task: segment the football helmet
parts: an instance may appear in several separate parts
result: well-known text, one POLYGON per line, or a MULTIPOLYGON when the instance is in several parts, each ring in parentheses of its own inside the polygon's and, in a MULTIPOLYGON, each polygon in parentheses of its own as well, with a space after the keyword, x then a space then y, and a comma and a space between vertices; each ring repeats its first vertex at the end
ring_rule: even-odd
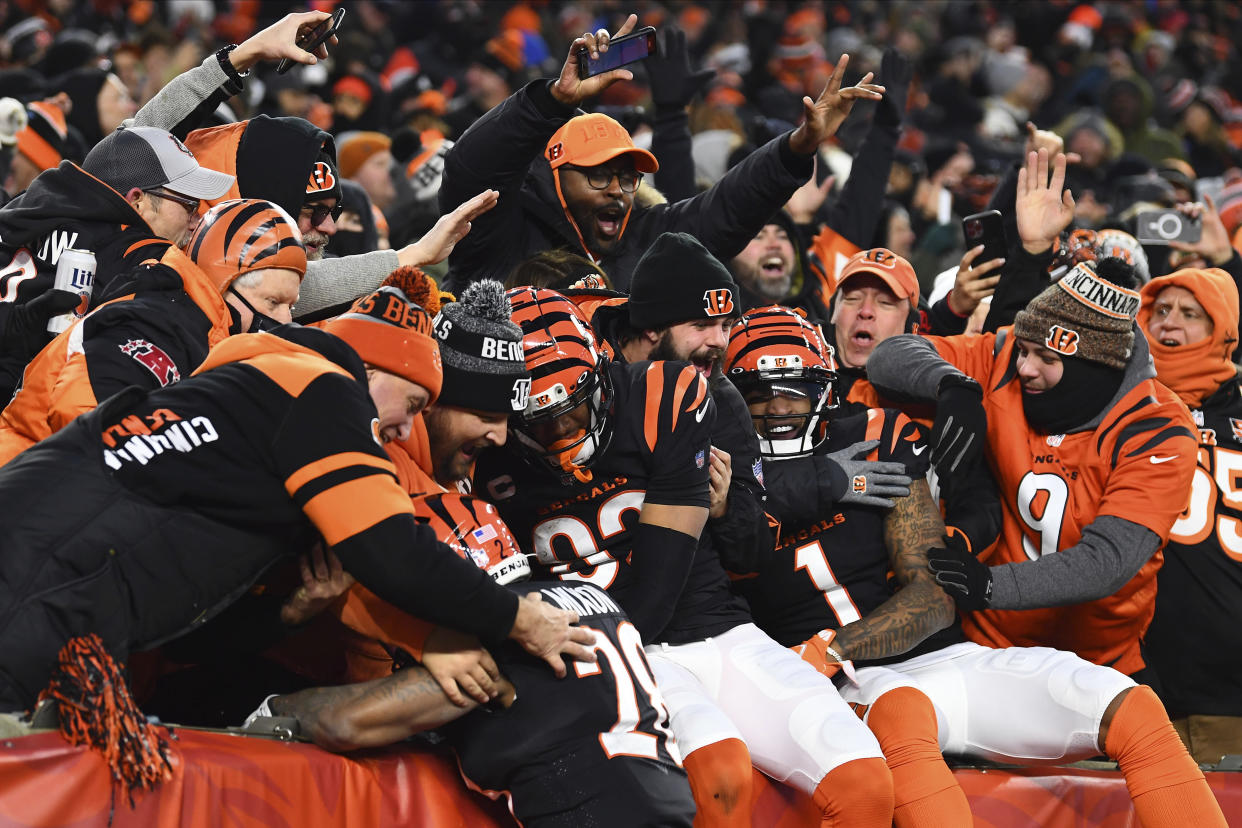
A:
POLYGON ((599 347, 586 317, 573 301, 547 288, 521 287, 508 291, 513 321, 522 327, 525 362, 532 379, 526 409, 513 417, 513 430, 518 443, 527 453, 557 473, 565 483, 591 481, 590 465, 602 454, 611 438, 610 409, 613 394, 607 353, 599 347))
POLYGON ((307 261, 302 239, 296 220, 274 202, 258 199, 234 199, 217 204, 205 213, 185 247, 185 252, 206 275, 222 294, 226 293, 235 280, 243 274, 259 269, 278 268, 293 270, 302 278, 306 272, 307 261))
POLYGON ((493 505, 475 497, 456 493, 443 493, 423 496, 413 500, 414 514, 417 521, 429 525, 439 540, 449 546, 461 557, 472 561, 501 585, 529 579, 531 572, 527 556, 521 552, 509 529, 493 505))
POLYGON ((736 385, 748 404, 782 398, 789 400, 808 400, 810 405, 806 413, 771 413, 753 416, 763 455, 774 459, 807 456, 826 436, 826 416, 836 405, 835 394, 836 366, 832 348, 826 342, 819 328, 794 309, 773 305, 749 310, 732 329, 724 364, 725 375, 736 385))

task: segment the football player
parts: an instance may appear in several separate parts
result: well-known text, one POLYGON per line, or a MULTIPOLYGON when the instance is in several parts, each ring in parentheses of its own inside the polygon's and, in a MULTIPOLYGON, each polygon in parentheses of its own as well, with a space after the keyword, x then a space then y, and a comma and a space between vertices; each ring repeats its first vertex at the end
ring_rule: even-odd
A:
POLYGON ((695 807, 669 723, 669 713, 645 659, 639 634, 609 594, 592 584, 529 580, 531 569, 493 505, 469 496, 446 492, 415 499, 414 515, 442 541, 512 591, 560 607, 574 607, 598 657, 597 663, 580 663, 559 681, 537 660, 517 648, 496 648, 506 691, 489 709, 461 716, 478 705, 456 706, 438 688, 423 666, 411 665, 388 677, 342 687, 316 688, 267 699, 249 721, 270 715, 294 717, 307 736, 327 750, 344 751, 390 744, 422 730, 438 727, 457 753, 462 774, 469 786, 494 798, 507 795, 512 813, 522 825, 691 826, 695 807))
POLYGON ((1237 530, 1242 513, 1237 486, 1237 471, 1242 468, 1242 404, 1231 354, 1237 344, 1238 292, 1230 274, 1220 269, 1182 269, 1144 285, 1138 321, 1148 340, 1159 379, 1189 407, 1197 429, 1199 448, 1189 504, 1172 527, 1163 568, 1159 571, 1155 614, 1145 639, 1145 655, 1155 675, 1155 684, 1192 756, 1200 763, 1217 763, 1224 754, 1242 754, 1242 668, 1233 656, 1242 642, 1233 609, 1242 593, 1242 538, 1237 530))
POLYGON ((964 640, 949 597, 928 571, 927 556, 943 545, 960 546, 960 538, 943 539, 944 527, 922 479, 888 512, 865 506, 818 508, 787 488, 789 470, 819 454, 871 434, 880 437, 879 456, 892 456, 918 471, 926 471, 926 445, 916 426, 898 412, 847 404, 843 410, 831 411, 835 378, 830 353, 814 327, 789 310, 775 306, 749 312, 733 332, 727 359, 728 375, 745 393, 769 466, 769 484, 774 498, 789 494, 806 506, 800 519, 787 515, 778 548, 753 578, 739 581, 762 628, 827 674, 847 673, 841 695, 863 707, 865 720, 878 737, 893 772, 898 826, 970 824, 969 806, 937 750, 1020 764, 1073 761, 1104 752, 1119 762, 1144 825, 1224 824, 1203 776, 1176 740, 1156 696, 1119 672, 1046 647, 987 647, 964 640), (997 699, 1006 699, 1023 713, 1017 717, 997 699))
POLYGON ((532 382, 527 410, 514 421, 514 440, 503 449, 483 454, 477 471, 478 493, 494 500, 523 548, 531 550, 542 571, 567 581, 586 581, 607 589, 641 631, 650 663, 671 710, 700 812, 719 824, 749 824, 749 797, 735 798, 746 782, 722 779, 716 762, 737 768, 730 758, 714 756, 707 748, 724 741, 747 748, 756 767, 812 796, 828 824, 889 825, 892 817, 892 786, 877 743, 842 701, 833 685, 790 652, 761 633, 735 603, 723 617, 714 618, 691 592, 713 589, 723 574, 713 552, 700 554, 699 535, 708 517, 710 440, 717 411, 704 377, 687 363, 658 361, 620 364, 610 361, 597 345, 587 320, 570 300, 550 290, 523 288, 514 295, 514 318, 524 327, 523 345, 532 382), (694 606, 702 625, 697 639, 667 636, 684 606, 694 606), (696 767, 695 752, 711 757, 696 767))

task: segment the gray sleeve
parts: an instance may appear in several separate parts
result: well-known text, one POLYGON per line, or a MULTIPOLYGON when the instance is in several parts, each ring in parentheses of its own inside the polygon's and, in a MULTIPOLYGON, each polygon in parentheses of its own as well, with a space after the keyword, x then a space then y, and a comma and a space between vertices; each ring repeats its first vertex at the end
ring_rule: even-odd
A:
POLYGON ((125 122, 125 126, 150 126, 172 131, 188 117, 221 86, 229 80, 213 53, 207 56, 201 64, 175 77, 167 84, 130 119, 125 122))
POLYGON ((947 375, 965 376, 958 369, 940 356, 931 342, 919 335, 905 334, 888 338, 877 344, 866 364, 866 371, 869 381, 878 389, 897 400, 935 401, 940 381, 947 375))
POLYGON ((377 289, 383 280, 400 265, 396 250, 382 250, 356 255, 308 262, 307 272, 300 289, 299 298, 294 310, 295 316, 301 317, 332 306, 350 302, 377 289))
POLYGON ((1033 560, 990 567, 994 582, 990 609, 1018 610, 1068 605, 1095 600, 1113 594, 1132 578, 1160 547, 1160 539, 1155 533, 1136 523, 1112 516, 1099 516, 1084 529, 1080 542, 1067 550, 1033 560))

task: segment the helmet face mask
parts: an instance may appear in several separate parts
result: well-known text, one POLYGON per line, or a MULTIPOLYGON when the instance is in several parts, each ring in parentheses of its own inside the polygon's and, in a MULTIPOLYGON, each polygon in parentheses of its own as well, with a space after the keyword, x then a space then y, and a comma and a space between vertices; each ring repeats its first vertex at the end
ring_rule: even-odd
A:
POLYGON ((825 342, 820 330, 789 308, 771 306, 753 310, 744 315, 733 331, 725 361, 726 375, 738 388, 749 406, 763 405, 762 413, 751 412, 762 455, 769 460, 808 456, 827 438, 828 417, 837 406, 835 395, 836 371, 832 348, 825 342))
POLYGON ((511 423, 516 442, 527 458, 557 474, 564 484, 591 481, 590 466, 604 453, 612 435, 610 412, 613 396, 608 357, 597 347, 588 322, 572 301, 549 289, 517 288, 508 292, 513 309, 513 321, 523 326, 523 348, 531 380, 526 410, 512 416, 511 423))

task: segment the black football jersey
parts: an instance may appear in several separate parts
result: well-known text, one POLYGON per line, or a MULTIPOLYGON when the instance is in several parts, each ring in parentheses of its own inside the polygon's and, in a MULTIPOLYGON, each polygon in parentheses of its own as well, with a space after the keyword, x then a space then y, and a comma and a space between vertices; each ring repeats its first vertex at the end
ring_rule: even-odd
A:
POLYGON ((471 784, 486 791, 510 791, 517 815, 559 812, 604 795, 606 789, 632 777, 634 762, 648 766, 652 783, 669 789, 652 792, 682 810, 689 791, 676 742, 669 725, 669 715, 646 660, 640 635, 616 602, 605 592, 583 582, 541 582, 512 583, 509 588, 522 595, 540 592, 545 603, 578 613, 581 626, 594 632, 597 663, 570 662, 566 678, 558 680, 547 664, 510 642, 493 651, 499 668, 516 686, 516 700, 507 710, 478 710, 440 731, 458 753, 462 773, 471 784), (589 774, 560 766, 567 755, 589 774), (551 784, 563 776, 567 784, 551 784))
POLYGON ((1157 676, 1165 706, 1173 713, 1242 716, 1242 627, 1236 619, 1242 595, 1242 398, 1235 383, 1230 382, 1191 413, 1199 430, 1199 449, 1189 505, 1172 527, 1158 578, 1155 615, 1145 637, 1145 659, 1157 676))
POLYGON ((705 383, 687 363, 660 361, 609 365, 614 393, 610 414, 612 436, 605 450, 591 466, 592 480, 567 484, 542 464, 528 460, 511 441, 480 456, 474 478, 474 493, 494 503, 524 552, 532 555, 535 571, 553 578, 588 582, 608 591, 624 606, 627 591, 635 586, 627 563, 632 549, 632 534, 644 502, 708 507, 709 501, 709 450, 715 407, 705 383))
MULTIPOLYGON (((802 520, 786 516, 774 554, 761 564, 757 574, 734 581, 736 589, 748 599, 756 624, 779 643, 791 647, 801 643, 823 629, 835 629, 862 618, 892 596, 895 587, 884 537, 885 509, 845 505, 827 514, 807 516, 802 520)), ((828 439, 816 449, 817 454, 831 453, 863 440, 878 439, 881 443, 868 459, 904 463, 909 477, 917 479, 928 471, 928 452, 922 428, 899 412, 891 409, 864 409, 831 420, 828 439)), ((935 633, 910 652, 895 657, 866 663, 877 664, 906 659, 965 639, 956 621, 952 627, 935 633)), ((809 457, 770 461, 763 466, 773 498, 781 486, 780 475, 795 471, 796 464, 809 463, 809 457)))

